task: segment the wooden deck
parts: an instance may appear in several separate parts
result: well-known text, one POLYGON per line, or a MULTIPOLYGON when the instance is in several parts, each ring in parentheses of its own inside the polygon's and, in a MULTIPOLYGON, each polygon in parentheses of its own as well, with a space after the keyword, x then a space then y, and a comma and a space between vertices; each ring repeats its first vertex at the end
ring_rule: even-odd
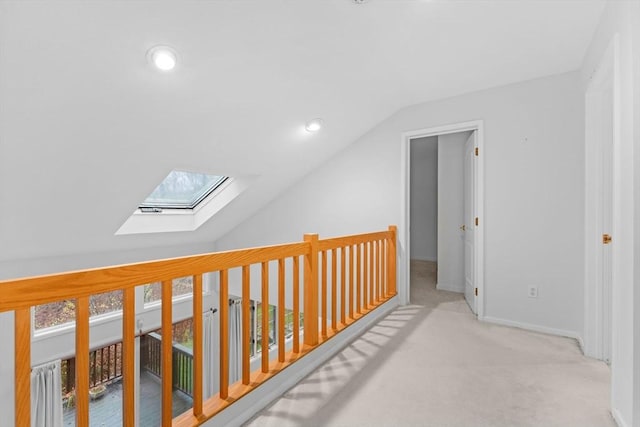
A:
MULTIPOLYGON (((89 409, 89 421, 91 426, 102 427, 122 427, 122 384, 119 382, 108 386, 108 393, 100 399, 90 402, 89 409)), ((140 409, 139 418, 141 427, 156 427, 161 425, 161 387, 159 379, 148 373, 142 371, 140 381, 140 409)), ((193 399, 178 390, 173 392, 173 413, 174 417, 191 408, 193 399)), ((64 410, 64 426, 75 427, 75 409, 64 410)))

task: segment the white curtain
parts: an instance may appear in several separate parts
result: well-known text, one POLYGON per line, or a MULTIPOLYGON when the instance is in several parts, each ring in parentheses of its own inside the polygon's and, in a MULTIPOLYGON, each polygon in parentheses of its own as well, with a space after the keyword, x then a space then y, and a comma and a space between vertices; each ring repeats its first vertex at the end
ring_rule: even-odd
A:
POLYGON ((236 300, 231 300, 229 310, 229 384, 232 384, 241 379, 242 329, 241 299, 236 300))
POLYGON ((63 421, 62 390, 61 385, 61 361, 58 360, 33 368, 31 372, 31 427, 63 427, 63 421))
POLYGON ((215 328, 214 316, 217 315, 212 311, 206 311, 203 316, 203 395, 205 399, 211 396, 217 392, 219 388, 216 382, 218 366, 216 362, 215 352, 217 351, 218 345, 216 338, 218 334, 215 328))

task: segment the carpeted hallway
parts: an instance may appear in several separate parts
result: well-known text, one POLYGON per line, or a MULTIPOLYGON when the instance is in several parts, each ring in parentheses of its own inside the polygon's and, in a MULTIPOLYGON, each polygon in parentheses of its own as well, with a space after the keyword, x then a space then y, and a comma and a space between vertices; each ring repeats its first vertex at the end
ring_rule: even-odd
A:
POLYGON ((251 421, 248 426, 350 426, 509 427, 523 426, 558 427, 605 427, 616 426, 609 413, 609 369, 604 363, 584 357, 574 340, 479 322, 472 315, 462 295, 435 289, 435 263, 412 261, 411 305, 398 308, 251 421))

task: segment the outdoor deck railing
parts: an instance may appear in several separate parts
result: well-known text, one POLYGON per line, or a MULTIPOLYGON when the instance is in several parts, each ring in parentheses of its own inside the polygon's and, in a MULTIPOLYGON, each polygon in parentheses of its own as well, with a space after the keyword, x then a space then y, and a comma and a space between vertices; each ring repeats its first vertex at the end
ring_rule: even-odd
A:
MULTIPOLYGON (((89 355, 90 366, 89 375, 89 387, 94 387, 103 384, 107 384, 117 380, 122 377, 122 366, 121 362, 122 346, 121 342, 110 344, 91 351, 89 355)), ((74 391, 75 381, 75 357, 61 360, 62 384, 62 394, 66 394, 74 391)))
MULTIPOLYGON (((75 355, 76 426, 89 426, 89 297, 93 294, 123 290, 122 372, 123 380, 123 427, 135 426, 135 286, 157 282, 162 282, 161 316, 162 426, 198 426, 213 416, 396 294, 396 227, 391 225, 387 231, 319 240, 317 234, 306 234, 302 242, 207 254, 28 278, 0 281, 0 287, 3 297, 0 301, 0 312, 15 311, 15 427, 31 426, 30 400, 31 342, 31 307, 66 299, 75 299, 75 355), (193 275, 193 408, 172 420, 173 357, 172 328, 172 279, 193 275), (250 267, 257 263, 261 268, 261 301, 269 301, 269 264, 272 260, 278 264, 277 301, 277 355, 270 361, 269 340, 262 340, 261 368, 250 373, 250 267), (203 399, 203 273, 219 273, 220 322, 219 393, 209 398, 203 399), (233 385, 229 385, 229 269, 240 268, 242 272, 242 324, 241 379, 233 385), (285 293, 288 287, 292 293, 293 317, 293 337, 292 350, 285 353, 285 293), (302 294, 304 318, 303 340, 300 344, 300 258, 303 258, 304 284, 302 294), (292 259, 291 282, 287 287, 285 265, 286 259, 292 259)), ((269 304, 262 304, 262 331, 269 330, 269 304)))
POLYGON ((173 364, 173 384, 174 388, 192 397, 193 397, 193 356, 189 349, 179 344, 174 344, 172 356, 173 364))
MULTIPOLYGON (((173 387, 192 397, 193 395, 193 351, 177 343, 173 343, 172 359, 173 387)), ((151 373, 157 377, 162 378, 161 366, 162 354, 162 336, 154 332, 143 335, 141 338, 141 368, 151 373)))

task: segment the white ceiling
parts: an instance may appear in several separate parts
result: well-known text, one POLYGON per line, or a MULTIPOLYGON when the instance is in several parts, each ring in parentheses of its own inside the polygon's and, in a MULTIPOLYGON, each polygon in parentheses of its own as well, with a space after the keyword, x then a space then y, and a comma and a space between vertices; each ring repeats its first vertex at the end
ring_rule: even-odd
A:
POLYGON ((448 1, 412 1, 372 0, 361 6, 350 0, 47 1, 0 1, 0 260, 214 241, 311 170, 403 106, 579 68, 603 8, 603 1, 448 1), (174 168, 215 174, 260 175, 260 180, 196 232, 124 236, 113 235, 140 202, 174 168), (168 44, 178 51, 179 65, 172 73, 156 72, 146 61, 145 52, 156 44, 168 44), (322 116, 326 126, 318 135, 309 135, 301 128, 306 120, 322 116))

